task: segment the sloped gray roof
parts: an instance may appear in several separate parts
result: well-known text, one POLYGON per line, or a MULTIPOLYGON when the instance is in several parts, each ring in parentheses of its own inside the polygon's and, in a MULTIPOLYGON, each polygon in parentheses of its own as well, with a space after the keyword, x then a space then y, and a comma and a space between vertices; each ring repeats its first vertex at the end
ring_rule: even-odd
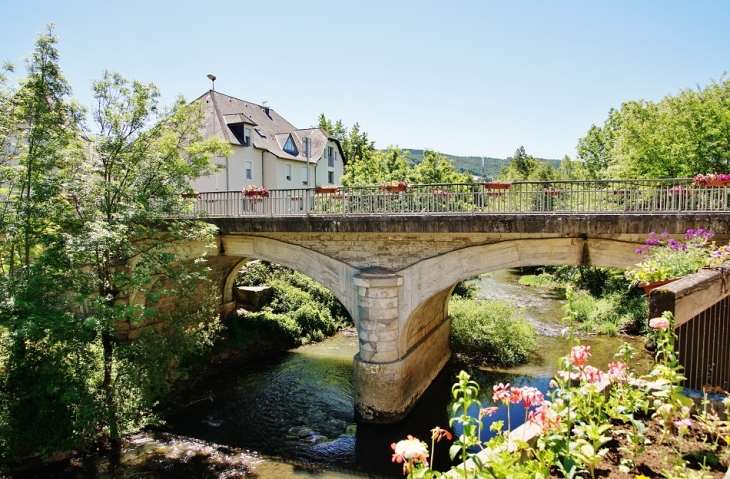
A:
POLYGON ((263 135, 253 133, 250 138, 254 147, 268 151, 280 158, 297 161, 307 161, 302 144, 302 139, 306 137, 310 138, 311 146, 310 160, 316 162, 322 155, 330 135, 320 128, 314 128, 299 130, 287 121, 271 108, 268 108, 217 92, 210 90, 194 101, 202 105, 204 116, 202 132, 204 136, 216 136, 234 145, 244 146, 229 129, 228 125, 244 123, 254 126, 255 130, 260 131, 263 135), (283 148, 290 133, 298 151, 295 155, 285 152, 283 148))

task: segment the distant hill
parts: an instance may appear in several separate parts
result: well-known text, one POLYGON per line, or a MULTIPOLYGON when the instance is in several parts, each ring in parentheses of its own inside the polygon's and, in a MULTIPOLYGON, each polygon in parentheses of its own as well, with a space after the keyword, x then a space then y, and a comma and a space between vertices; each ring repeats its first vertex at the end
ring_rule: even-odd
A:
MULTIPOLYGON (((474 156, 459 156, 442 153, 445 156, 453 161, 455 168, 460 171, 469 173, 473 175, 492 178, 496 177, 503 166, 509 165, 509 160, 489 157, 484 157, 484 168, 482 171, 482 157, 474 156)), ((419 149, 415 149, 403 148, 404 152, 406 150, 410 152, 409 156, 410 166, 419 163, 423 160, 423 150, 419 149)), ((561 160, 549 159, 539 159, 548 162, 553 168, 559 168, 561 160)))

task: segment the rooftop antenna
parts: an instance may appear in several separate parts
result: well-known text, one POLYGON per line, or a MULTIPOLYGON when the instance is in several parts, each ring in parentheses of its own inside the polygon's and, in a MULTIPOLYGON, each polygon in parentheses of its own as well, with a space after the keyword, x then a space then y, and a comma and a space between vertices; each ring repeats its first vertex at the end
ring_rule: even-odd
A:
MULTIPOLYGON (((226 173, 226 191, 230 190, 229 189, 229 180, 228 157, 226 157, 226 167, 225 165, 226 173)), ((212 74, 207 74, 207 78, 211 80, 212 84, 212 92, 215 93, 215 84, 216 76, 212 74)), ((214 118, 213 123, 213 136, 217 135, 216 134, 216 123, 214 118)), ((213 105, 214 113, 215 115, 216 106, 215 108, 215 102, 213 105)), ((213 161, 217 157, 214 153, 213 161)), ((217 186, 217 176, 216 178, 216 188, 217 186)))

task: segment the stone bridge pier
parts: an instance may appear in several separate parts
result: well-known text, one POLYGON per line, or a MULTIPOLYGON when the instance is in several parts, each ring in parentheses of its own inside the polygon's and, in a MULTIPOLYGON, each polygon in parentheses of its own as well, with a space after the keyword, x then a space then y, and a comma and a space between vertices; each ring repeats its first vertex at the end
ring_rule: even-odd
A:
MULTIPOLYGON (((357 320, 360 351, 354 359, 355 412, 357 420, 372 423, 393 423, 403 418, 447 362, 450 355, 449 343, 450 323, 444 305, 431 312, 428 322, 433 327, 409 348, 407 342, 402 341, 404 328, 410 315, 401 315, 408 312, 399 299, 405 294, 403 276, 384 270, 362 271, 354 276, 354 284, 357 289, 357 320)), ((453 288, 448 288, 445 300, 453 288)), ((423 314, 425 308, 419 308, 423 314)))

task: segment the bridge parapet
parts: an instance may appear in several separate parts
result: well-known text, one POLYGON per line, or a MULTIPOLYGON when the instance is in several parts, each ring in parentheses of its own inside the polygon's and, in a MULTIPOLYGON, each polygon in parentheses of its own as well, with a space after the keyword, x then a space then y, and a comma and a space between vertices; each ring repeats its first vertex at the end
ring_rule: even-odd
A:
POLYGON ((674 326, 677 337, 676 348, 680 364, 684 367, 684 387, 700 390, 704 389, 730 391, 730 288, 728 284, 728 276, 730 272, 730 261, 714 269, 704 269, 673 282, 652 290, 649 297, 649 318, 659 317, 666 310, 674 315, 674 326))
POLYGON ((353 187, 334 187, 330 189, 295 189, 267 190, 266 196, 247 196, 238 191, 210 192, 200 193, 186 214, 211 217, 325 215, 444 213, 533 213, 541 214, 562 213, 610 213, 637 214, 694 211, 728 211, 730 190, 727 186, 697 185, 690 178, 676 179, 526 182, 441 184, 413 185, 393 189, 375 186, 353 187))

